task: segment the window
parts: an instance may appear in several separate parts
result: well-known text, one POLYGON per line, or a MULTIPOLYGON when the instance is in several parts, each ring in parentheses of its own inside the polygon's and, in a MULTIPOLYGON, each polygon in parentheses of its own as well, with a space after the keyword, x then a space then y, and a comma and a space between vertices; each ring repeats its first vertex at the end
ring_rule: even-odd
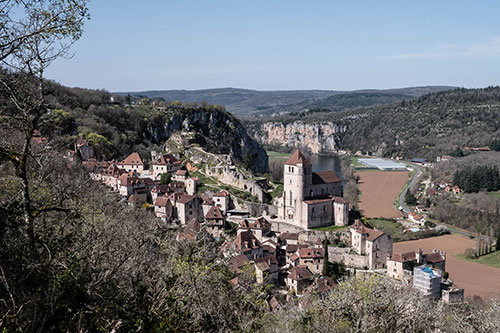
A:
POLYGON ((314 206, 312 209, 312 213, 314 213, 314 206))
POLYGON ((323 206, 323 211, 326 211, 326 206, 323 206))

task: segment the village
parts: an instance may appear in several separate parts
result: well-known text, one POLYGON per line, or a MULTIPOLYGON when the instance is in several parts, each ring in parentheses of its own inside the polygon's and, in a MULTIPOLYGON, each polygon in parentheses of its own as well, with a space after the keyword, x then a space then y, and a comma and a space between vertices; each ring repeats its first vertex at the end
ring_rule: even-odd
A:
MULTIPOLYGON (((296 150, 284 164, 283 194, 274 198, 272 204, 250 203, 258 208, 252 209, 226 190, 207 190, 201 179, 213 174, 220 180, 232 180, 231 186, 241 186, 241 190, 254 194, 263 192, 267 185, 261 180, 256 181, 262 186, 249 186, 240 173, 237 177, 224 174, 238 172, 234 166, 219 165, 216 173, 206 165, 205 170, 198 169, 194 164, 168 153, 151 152, 152 160, 147 164, 136 151, 121 161, 96 161, 93 147, 85 139, 79 139, 75 146, 75 151, 68 151, 68 158, 75 162, 77 154, 93 179, 101 182, 121 196, 126 204, 137 208, 146 207, 159 219, 176 231, 178 241, 190 241, 205 231, 222 244, 221 248, 235 276, 231 281, 234 287, 247 290, 257 285, 274 287, 276 291, 267 301, 272 310, 281 307, 295 297, 305 302, 308 295, 322 293, 335 288, 342 277, 352 275, 373 274, 393 281, 405 287, 419 291, 423 297, 447 303, 459 303, 464 301, 464 290, 454 285, 446 270, 446 253, 437 249, 428 254, 417 248, 410 252, 393 253, 393 240, 386 233, 367 226, 359 219, 353 219, 350 215, 353 206, 343 198, 342 179, 331 170, 312 172, 312 165, 300 150, 296 150), (321 231, 314 228, 336 226, 339 230, 321 231)), ((410 213, 408 218, 416 224, 424 224, 424 219, 416 213, 410 213)))

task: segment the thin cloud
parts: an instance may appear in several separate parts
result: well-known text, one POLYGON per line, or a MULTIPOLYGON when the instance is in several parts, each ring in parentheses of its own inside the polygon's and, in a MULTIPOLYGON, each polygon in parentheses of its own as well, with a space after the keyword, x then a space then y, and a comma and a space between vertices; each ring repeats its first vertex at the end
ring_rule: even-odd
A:
POLYGON ((493 58, 500 57, 500 37, 494 37, 483 43, 466 45, 464 44, 441 44, 431 51, 421 52, 415 52, 398 54, 391 56, 383 57, 382 60, 434 60, 460 58, 493 58))

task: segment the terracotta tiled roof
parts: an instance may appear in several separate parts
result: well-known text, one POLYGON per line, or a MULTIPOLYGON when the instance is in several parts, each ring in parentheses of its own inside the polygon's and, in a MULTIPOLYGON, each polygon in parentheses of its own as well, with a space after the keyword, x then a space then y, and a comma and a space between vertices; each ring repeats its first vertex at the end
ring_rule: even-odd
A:
POLYGON ((214 201, 207 195, 201 195, 200 197, 202 200, 202 204, 205 205, 214 205, 214 201))
POLYGON ((299 255, 297 253, 293 253, 290 257, 290 260, 295 261, 299 259, 299 255))
POLYGON ((291 269, 289 272, 288 278, 298 281, 308 279, 312 277, 313 273, 309 270, 307 266, 300 265, 291 269))
POLYGON ((415 261, 416 259, 416 253, 414 252, 407 252, 405 253, 393 254, 391 258, 391 260, 399 262, 406 262, 415 261))
POLYGON ((183 176, 184 176, 188 173, 187 172, 186 170, 177 170, 176 173, 176 175, 183 176))
POLYGON ((226 191, 223 190, 223 191, 217 193, 212 196, 216 197, 227 197, 231 195, 226 191))
POLYGON ((156 159, 153 163, 153 165, 176 165, 180 164, 180 160, 179 162, 173 155, 169 154, 164 154, 166 155, 161 155, 160 158, 156 159))
POLYGON ((433 263, 444 262, 445 260, 445 259, 439 252, 435 252, 435 253, 428 254, 426 258, 428 263, 433 263))
POLYGON ((159 196, 155 201, 155 206, 164 207, 165 207, 169 199, 167 196, 159 196))
POLYGON ((331 202, 334 200, 333 197, 329 196, 323 196, 319 197, 313 198, 306 200, 303 201, 303 202, 309 205, 317 204, 320 203, 331 202))
POLYGON ((327 170, 325 171, 313 172, 312 175, 312 184, 316 184, 337 183, 342 181, 333 170, 327 170))
POLYGON ((137 152, 134 152, 131 154, 126 158, 122 161, 117 164, 121 165, 143 165, 143 162, 140 156, 137 152))
POLYGON ((241 268, 247 264, 249 263, 249 259, 243 254, 239 254, 241 255, 238 255, 229 259, 229 262, 231 266, 231 270, 235 273, 241 273, 241 268))
POLYGON ((244 231, 237 235, 235 239, 232 243, 233 247, 238 251, 242 253, 244 253, 250 251, 250 250, 259 248, 262 246, 259 240, 249 231, 244 231))
POLYGON ((224 218, 223 214, 218 206, 212 206, 209 210, 205 216, 206 219, 224 219, 224 218))
POLYGON ((324 254, 324 249, 320 248, 303 248, 299 250, 299 254, 300 258, 323 258, 324 254))
POLYGON ((350 203, 343 198, 341 197, 335 197, 334 199, 335 203, 344 204, 348 204, 350 203))
POLYGON ((177 201, 178 203, 185 204, 191 201, 197 197, 194 195, 182 194, 178 200, 177 201))
POLYGON ((416 220, 421 220, 422 218, 422 216, 416 213, 412 212, 410 212, 409 215, 411 216, 416 220))
POLYGON ((284 232, 279 235, 278 238, 280 241, 287 240, 298 240, 299 235, 298 233, 294 233, 284 232))
POLYGON ((373 241, 384 235, 385 235, 385 233, 381 231, 371 229, 367 228, 368 233, 369 235, 366 240, 369 241, 373 241))
POLYGON ((301 151, 297 149, 290 157, 285 163, 285 165, 295 165, 300 164, 307 165, 311 165, 310 161, 303 155, 301 151))
POLYGON ((282 307, 281 306, 281 305, 275 296, 272 296, 268 303, 271 309, 271 311, 274 311, 282 307))
POLYGON ((184 231, 185 233, 194 234, 198 233, 201 229, 201 226, 199 222, 194 218, 192 219, 191 219, 189 223, 185 226, 184 231))

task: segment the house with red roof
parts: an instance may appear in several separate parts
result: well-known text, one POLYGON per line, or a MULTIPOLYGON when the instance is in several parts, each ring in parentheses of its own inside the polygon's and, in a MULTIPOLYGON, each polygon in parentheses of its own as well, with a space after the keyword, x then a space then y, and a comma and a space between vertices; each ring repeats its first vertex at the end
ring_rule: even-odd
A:
POLYGON ((251 231, 255 235, 257 239, 262 242, 267 239, 263 239, 271 233, 271 223, 263 217, 260 217, 253 222, 249 222, 248 220, 243 220, 240 224, 237 232, 239 233, 243 231, 251 231))
POLYGON ((367 256, 366 266, 370 269, 375 269, 384 268, 386 264, 386 258, 392 255, 393 247, 393 241, 388 235, 381 231, 369 228, 363 225, 363 224, 360 220, 356 220, 354 224, 350 228, 352 249, 357 252, 358 255, 367 256))
POLYGON ((307 247, 309 248, 303 248, 299 249, 299 265, 307 266, 310 271, 314 274, 319 274, 322 272, 324 261, 324 248, 313 248, 307 247))
POLYGON ((249 231, 245 231, 238 234, 234 240, 230 243, 226 243, 225 249, 229 251, 233 251, 240 254, 244 254, 249 260, 252 260, 263 257, 263 247, 261 242, 249 231))
POLYGON ((144 163, 142 159, 138 153, 137 152, 133 152, 122 161, 121 161, 116 164, 118 168, 126 170, 127 172, 131 172, 133 171, 139 173, 137 174, 142 174, 144 170, 144 163))
POLYGON ((286 284, 289 289, 294 291, 298 295, 302 295, 307 288, 312 284, 313 280, 313 273, 309 270, 307 266, 301 266, 299 265, 289 270, 288 275, 286 279, 286 284))
POLYGON ((408 216, 409 220, 414 223, 421 225, 424 225, 426 221, 425 217, 422 216, 414 212, 410 212, 408 216))
POLYGON ((195 195, 190 195, 183 192, 178 199, 175 204, 177 214, 176 218, 183 224, 185 224, 192 219, 200 220, 202 218, 200 201, 199 197, 195 195))
POLYGON ((230 208, 230 203, 231 197, 229 193, 230 192, 224 191, 224 190, 214 194, 212 198, 216 206, 217 205, 225 214, 230 208))
POLYGON ((153 159, 152 164, 152 174, 155 179, 159 179, 162 173, 171 173, 175 172, 180 169, 182 164, 181 161, 177 160, 173 155, 169 154, 161 154, 160 156, 153 159))
POLYGON ((296 150, 284 164, 284 188, 282 196, 276 199, 275 203, 278 209, 278 217, 290 223, 305 229, 317 227, 334 225, 336 223, 335 214, 336 210, 340 215, 337 223, 344 225, 344 221, 348 220, 346 209, 348 210, 348 203, 343 202, 334 198, 342 198, 342 179, 332 170, 312 172, 312 165, 305 155, 299 150, 296 150), (337 201, 337 209, 333 208, 337 201))
POLYGON ((226 226, 226 219, 224 214, 218 206, 212 206, 205 216, 206 226, 207 231, 215 238, 220 238, 223 233, 226 226))
POLYGON ((426 265, 441 272, 441 274, 445 272, 446 256, 446 252, 434 249, 431 253, 425 254, 421 248, 416 251, 401 253, 396 253, 387 258, 387 275, 391 278, 406 282, 409 282, 413 274, 413 268, 422 265, 426 265))

